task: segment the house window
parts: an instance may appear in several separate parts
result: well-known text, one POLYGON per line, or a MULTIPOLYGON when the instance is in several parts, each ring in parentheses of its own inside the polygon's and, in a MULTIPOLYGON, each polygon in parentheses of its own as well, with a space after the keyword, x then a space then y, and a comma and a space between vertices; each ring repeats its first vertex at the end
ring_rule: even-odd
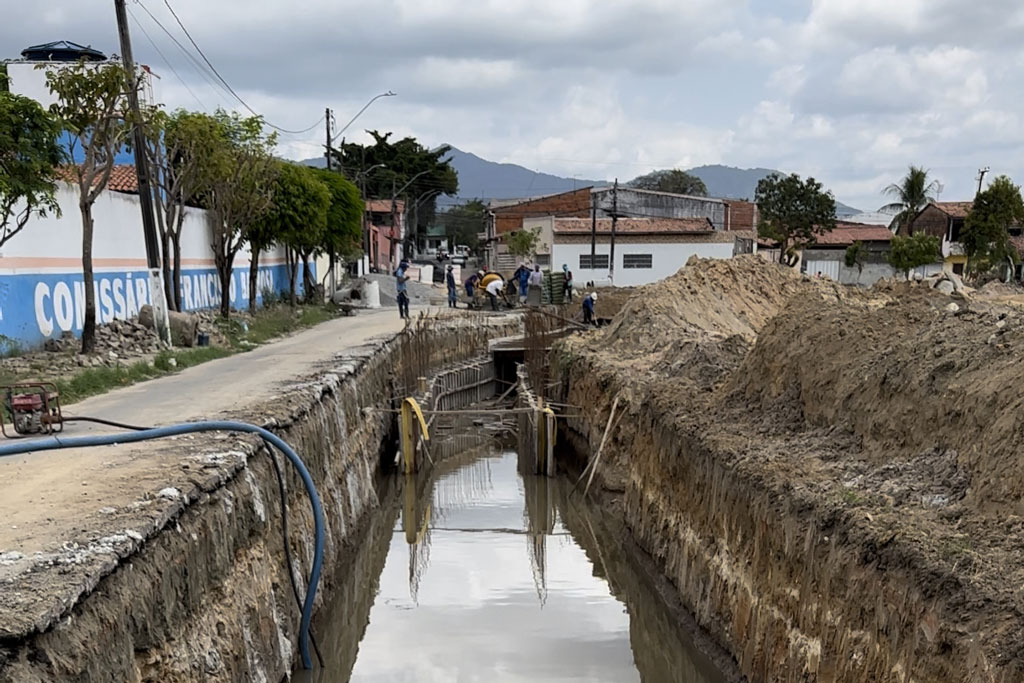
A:
POLYGON ((951 219, 949 242, 960 242, 961 232, 965 222, 964 219, 951 219))
POLYGON ((609 269, 609 255, 605 254, 598 254, 591 256, 591 254, 581 254, 579 258, 579 267, 581 270, 588 269, 609 269))
POLYGON ((648 269, 652 268, 652 254, 623 254, 623 268, 642 269, 648 269))
POLYGON ((535 254, 533 261, 535 265, 544 266, 551 266, 551 259, 550 254, 535 254))
POLYGON ((962 276, 964 273, 964 263, 954 263, 952 267, 953 272, 955 275, 962 276))

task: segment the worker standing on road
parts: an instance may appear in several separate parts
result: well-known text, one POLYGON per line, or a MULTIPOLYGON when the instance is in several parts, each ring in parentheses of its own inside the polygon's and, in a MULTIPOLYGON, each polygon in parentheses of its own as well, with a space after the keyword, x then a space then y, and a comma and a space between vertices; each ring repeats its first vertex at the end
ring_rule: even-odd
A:
POLYGON ((497 311, 499 310, 497 301, 498 297, 504 291, 505 285, 504 281, 499 277, 493 277, 486 286, 486 291, 489 297, 492 310, 497 311))
POLYGON ((528 288, 527 303, 530 305, 539 306, 542 302, 543 273, 539 265, 535 265, 534 270, 529 274, 528 283, 528 288))
POLYGON ((527 297, 528 285, 530 274, 530 269, 525 263, 521 263, 513 275, 513 281, 518 285, 518 293, 521 301, 525 302, 527 297))
POLYGON ((403 259, 394 274, 396 279, 396 296, 400 314, 400 318, 409 319, 409 299, 407 291, 407 282, 412 278, 407 273, 409 267, 409 263, 403 259))
POLYGON ((597 298, 597 292, 591 292, 582 300, 583 322, 586 324, 595 324, 595 305, 597 298))
POLYGON ((573 286, 573 277, 571 272, 569 269, 567 264, 563 264, 562 268, 564 277, 562 297, 563 295, 563 301, 572 302, 573 286))
POLYGON ((457 286, 452 265, 447 265, 446 281, 448 296, 448 303, 450 308, 457 308, 457 286))
POLYGON ((472 304, 476 299, 475 295, 477 287, 480 281, 484 276, 483 271, 479 271, 471 275, 465 282, 465 287, 467 296, 472 304))

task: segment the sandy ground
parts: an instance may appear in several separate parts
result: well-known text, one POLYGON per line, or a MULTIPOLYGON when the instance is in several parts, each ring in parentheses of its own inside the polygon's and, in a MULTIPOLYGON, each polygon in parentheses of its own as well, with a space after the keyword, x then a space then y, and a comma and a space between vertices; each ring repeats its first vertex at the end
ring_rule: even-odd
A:
MULTIPOLYGON (((186 437, 140 445, 54 451, 0 458, 0 622, 0 638, 15 637, 46 626, 95 585, 99 579, 174 515, 190 492, 213 487, 241 462, 236 435, 186 437)), ((271 398, 290 382, 299 379, 341 351, 358 347, 375 337, 397 333, 403 325, 394 310, 386 309, 331 321, 247 353, 207 363, 179 373, 95 397, 66 408, 68 414, 95 416, 140 425, 163 425, 233 413, 271 398)), ((105 428, 76 423, 65 430, 65 436, 113 431, 105 428)))

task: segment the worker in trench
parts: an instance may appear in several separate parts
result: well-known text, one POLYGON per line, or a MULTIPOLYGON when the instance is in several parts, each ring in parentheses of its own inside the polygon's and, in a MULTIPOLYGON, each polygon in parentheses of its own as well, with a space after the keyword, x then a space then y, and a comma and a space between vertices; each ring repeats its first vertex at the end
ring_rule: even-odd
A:
POLYGON ((409 263, 403 259, 394 274, 396 281, 396 297, 401 319, 409 319, 409 299, 407 289, 407 283, 411 277, 408 273, 409 263))
POLYGON ((596 292, 592 292, 585 296, 582 302, 583 322, 589 325, 593 324, 596 325, 595 310, 596 301, 598 296, 596 292))
POLYGON ((477 303, 476 298, 476 294, 479 288, 480 282, 484 276, 484 272, 481 270, 467 278, 464 284, 469 301, 468 306, 473 307, 477 303))
POLYGON ((542 291, 544 275, 541 269, 540 265, 535 265, 534 270, 530 273, 528 282, 527 305, 540 306, 542 302, 542 291))

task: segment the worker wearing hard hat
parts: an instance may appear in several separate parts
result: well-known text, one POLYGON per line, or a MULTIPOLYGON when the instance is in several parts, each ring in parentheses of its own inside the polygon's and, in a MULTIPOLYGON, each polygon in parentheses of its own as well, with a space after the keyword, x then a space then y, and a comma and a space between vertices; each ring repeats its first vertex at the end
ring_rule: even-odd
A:
POLYGON ((595 304, 598 296, 596 292, 591 292, 582 300, 582 307, 584 322, 586 324, 595 324, 595 304))

